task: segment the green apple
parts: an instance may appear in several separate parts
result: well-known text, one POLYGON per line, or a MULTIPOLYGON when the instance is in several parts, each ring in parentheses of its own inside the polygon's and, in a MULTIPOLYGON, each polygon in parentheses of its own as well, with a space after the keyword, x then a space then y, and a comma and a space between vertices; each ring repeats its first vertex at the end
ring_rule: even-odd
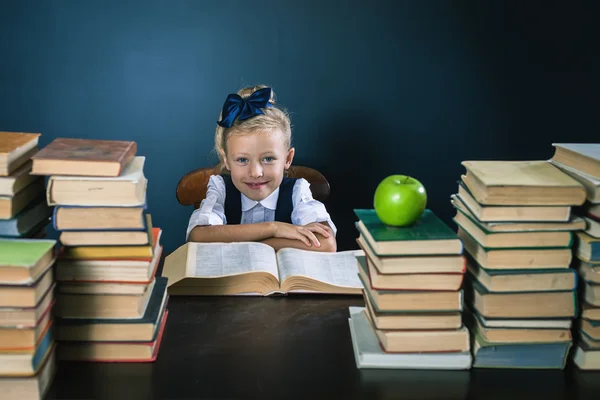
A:
POLYGON ((384 224, 392 226, 406 226, 411 224, 417 220, 422 214, 425 209, 427 202, 427 194, 425 188, 421 182, 414 178, 406 175, 391 175, 382 180, 377 187, 374 196, 374 209, 379 218, 384 224))

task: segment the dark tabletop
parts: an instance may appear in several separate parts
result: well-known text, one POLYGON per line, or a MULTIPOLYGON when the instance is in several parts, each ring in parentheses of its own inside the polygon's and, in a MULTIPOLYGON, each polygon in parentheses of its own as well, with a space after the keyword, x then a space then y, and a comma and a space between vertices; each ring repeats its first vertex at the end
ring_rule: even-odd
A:
POLYGON ((160 352, 155 362, 138 364, 58 362, 58 371, 47 398, 54 399, 283 399, 291 398, 364 399, 545 399, 600 399, 600 372, 581 372, 570 367, 563 371, 473 369, 469 371, 358 370, 355 364, 348 323, 348 306, 364 306, 360 296, 290 295, 283 297, 171 297, 168 304, 169 315, 160 352))

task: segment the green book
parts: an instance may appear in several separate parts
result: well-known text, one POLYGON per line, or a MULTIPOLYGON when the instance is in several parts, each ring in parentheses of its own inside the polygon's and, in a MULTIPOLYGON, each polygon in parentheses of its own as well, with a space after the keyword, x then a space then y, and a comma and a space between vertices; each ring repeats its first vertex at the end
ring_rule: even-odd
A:
POLYGON ((53 264, 56 254, 56 240, 26 239, 0 239, 0 284, 18 285, 29 284, 35 281, 53 264))
POLYGON ((374 209, 355 209, 354 211, 359 220, 356 224, 358 230, 377 256, 413 256, 462 254, 463 246, 456 233, 429 209, 425 209, 419 219, 410 226, 402 227, 396 227, 385 225, 378 217, 374 209))

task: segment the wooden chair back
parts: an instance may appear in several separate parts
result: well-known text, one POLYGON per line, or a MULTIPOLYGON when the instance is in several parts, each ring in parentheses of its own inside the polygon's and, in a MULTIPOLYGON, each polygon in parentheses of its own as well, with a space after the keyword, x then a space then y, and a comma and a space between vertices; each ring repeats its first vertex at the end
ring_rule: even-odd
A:
MULTIPOLYGON (((201 168, 191 171, 184 175, 178 183, 176 190, 176 197, 179 203, 185 206, 193 205, 195 210, 199 207, 201 202, 206 196, 207 188, 210 176, 220 174, 221 168, 220 163, 213 167, 201 168)), ((309 167, 299 166, 291 166, 286 175, 291 178, 305 178, 310 184, 310 188, 314 199, 324 202, 330 196, 330 185, 326 178, 318 171, 309 167)))

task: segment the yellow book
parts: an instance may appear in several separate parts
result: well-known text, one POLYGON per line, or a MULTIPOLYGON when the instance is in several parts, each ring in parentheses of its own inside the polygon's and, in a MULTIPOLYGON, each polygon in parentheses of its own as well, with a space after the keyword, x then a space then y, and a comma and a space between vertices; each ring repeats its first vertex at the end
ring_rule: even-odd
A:
POLYGON ((148 226, 149 240, 149 245, 121 246, 82 246, 64 247, 60 258, 65 259, 118 259, 141 258, 151 260, 154 254, 155 244, 159 242, 162 230, 159 228, 155 228, 150 225, 148 226))
POLYGON ((146 246, 82 246, 66 248, 60 258, 71 259, 97 259, 120 258, 151 258, 153 254, 151 246, 144 245, 146 246))

